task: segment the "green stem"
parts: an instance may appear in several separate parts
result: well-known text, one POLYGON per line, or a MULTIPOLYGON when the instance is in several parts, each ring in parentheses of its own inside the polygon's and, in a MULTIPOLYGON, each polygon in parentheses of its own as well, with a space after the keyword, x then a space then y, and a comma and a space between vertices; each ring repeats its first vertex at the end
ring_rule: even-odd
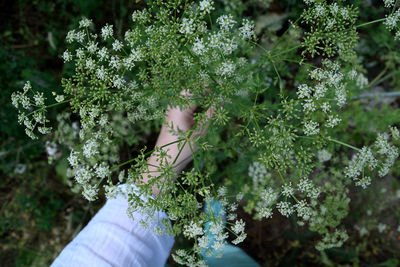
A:
POLYGON ((65 101, 55 103, 48 106, 46 106, 43 108, 37 109, 33 111, 26 115, 28 116, 34 113, 39 110, 50 108, 56 106, 69 102, 72 99, 67 99, 69 100, 63 100, 65 101))
POLYGON ((386 72, 388 68, 387 65, 373 80, 369 83, 368 88, 370 88, 375 85, 375 84, 386 72))
MULTIPOLYGON (((137 157, 133 158, 122 163, 111 168, 110 170, 113 171, 117 169, 122 166, 123 166, 132 162, 136 159, 136 158, 137 157)), ((163 148, 170 145, 183 141, 185 139, 181 139, 174 141, 170 143, 164 145, 159 148, 163 148)), ((154 149, 150 151, 149 150, 146 154, 145 152, 145 156, 147 156, 155 151, 154 150, 154 149)))
POLYGON ((274 51, 278 44, 283 38, 291 28, 291 27, 295 25, 300 21, 301 17, 301 15, 295 22, 288 27, 288 29, 286 29, 286 30, 279 38, 275 43, 271 50, 271 52, 274 51))
POLYGON ((272 58, 276 58, 274 57, 279 56, 286 53, 299 48, 303 46, 304 45, 301 44, 297 45, 288 49, 287 49, 283 51, 281 51, 281 52, 271 56, 272 58))
POLYGON ((372 24, 381 22, 386 20, 386 18, 383 18, 376 20, 360 24, 355 26, 357 28, 358 28, 372 24))
POLYGON ((355 150, 360 152, 361 150, 358 148, 351 145, 338 140, 334 139, 330 137, 327 137, 326 140, 331 141, 338 144, 342 145, 355 150))

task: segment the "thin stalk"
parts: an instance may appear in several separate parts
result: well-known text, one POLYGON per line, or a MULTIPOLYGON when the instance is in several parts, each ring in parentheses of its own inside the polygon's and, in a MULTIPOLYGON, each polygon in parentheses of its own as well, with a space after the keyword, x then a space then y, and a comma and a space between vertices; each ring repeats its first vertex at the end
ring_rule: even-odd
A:
POLYGON ((26 115, 28 116, 32 114, 37 111, 49 108, 63 104, 68 102, 72 99, 67 99, 69 100, 63 100, 65 101, 55 103, 48 106, 43 107, 45 108, 40 108, 33 111, 26 115))
POLYGON ((291 25, 286 30, 278 39, 275 43, 271 50, 271 52, 274 51, 278 44, 283 38, 291 28, 291 27, 296 25, 299 21, 301 19, 301 15, 293 24, 289 24, 291 25))
POLYGON ((361 151, 360 149, 351 145, 338 140, 334 139, 330 137, 326 138, 328 141, 332 141, 333 142, 347 147, 353 149, 357 151, 361 151))
MULTIPOLYGON (((136 158, 137 157, 133 158, 122 163, 111 168, 110 170, 113 171, 117 169, 122 166, 123 166, 132 162, 136 159, 136 158)), ((163 148, 170 145, 183 141, 185 139, 181 139, 174 141, 170 143, 164 145, 159 148, 163 148)), ((146 152, 145 155, 146 156, 154 152, 154 148, 153 150, 146 152)))
POLYGON ((372 24, 381 22, 386 20, 386 18, 382 18, 380 19, 379 19, 372 21, 360 24, 355 26, 357 28, 358 28, 372 24))

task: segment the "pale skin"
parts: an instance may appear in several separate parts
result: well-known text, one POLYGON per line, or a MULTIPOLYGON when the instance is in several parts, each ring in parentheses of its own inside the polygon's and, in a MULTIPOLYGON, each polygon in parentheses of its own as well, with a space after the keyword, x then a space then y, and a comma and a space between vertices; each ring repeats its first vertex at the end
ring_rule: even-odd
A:
MULTIPOLYGON (((174 171, 178 173, 183 170, 192 159, 192 151, 196 151, 196 148, 192 142, 186 142, 180 153, 179 152, 178 143, 179 137, 170 132, 171 128, 170 127, 172 122, 175 131, 178 129, 184 132, 191 130, 195 124, 194 115, 197 106, 192 106, 188 109, 182 110, 176 107, 175 108, 169 107, 166 113, 166 121, 169 125, 163 124, 155 146, 160 147, 170 156, 167 160, 169 164, 173 164, 174 171)), ((143 175, 142 183, 147 184, 151 179, 160 175, 160 172, 156 170, 159 165, 158 156, 153 153, 148 159, 149 168, 148 169, 151 173, 143 175)), ((204 125, 206 126, 200 131, 196 129, 191 136, 190 140, 191 140, 198 135, 205 135, 208 125, 204 125)), ((160 189, 153 185, 152 191, 155 198, 160 193, 160 189)), ((212 107, 206 111, 206 117, 211 118, 213 111, 212 107)), ((186 141, 181 141, 182 145, 186 141)), ((185 92, 181 93, 185 95, 185 92)))

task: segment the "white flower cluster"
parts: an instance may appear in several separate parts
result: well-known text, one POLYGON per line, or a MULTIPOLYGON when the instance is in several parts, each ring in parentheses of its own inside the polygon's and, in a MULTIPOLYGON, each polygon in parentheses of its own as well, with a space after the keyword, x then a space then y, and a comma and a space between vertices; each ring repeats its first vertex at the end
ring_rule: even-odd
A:
POLYGON ((67 33, 66 40, 67 43, 74 43, 72 42, 76 41, 80 43, 83 43, 86 35, 84 31, 80 31, 72 30, 67 33))
POLYGON ((296 204, 293 206, 296 208, 297 216, 301 218, 305 221, 309 220, 312 215, 312 209, 309 205, 305 199, 301 200, 296 204))
POLYGON ((278 210, 283 216, 288 217, 292 214, 295 210, 292 204, 288 202, 280 201, 282 202, 278 202, 276 206, 278 210))
POLYGON ((213 1, 209 0, 202 0, 199 4, 200 11, 204 12, 205 14, 209 14, 213 9, 214 11, 214 6, 212 5, 214 5, 213 1))
POLYGON ((322 163, 330 160, 332 156, 333 155, 326 150, 324 149, 320 150, 319 149, 317 156, 318 157, 318 161, 322 163))
POLYGON ((254 35, 254 23, 251 22, 247 19, 246 18, 243 22, 243 26, 239 28, 240 34, 241 35, 243 39, 251 39, 254 35))
POLYGON ((352 157, 352 159, 348 165, 345 170, 345 176, 349 178, 352 178, 355 182, 359 182, 358 184, 363 187, 367 186, 369 182, 369 179, 364 179, 365 184, 362 184, 359 178, 359 177, 362 173, 364 169, 364 168, 369 167, 370 169, 374 169, 377 167, 378 163, 377 159, 374 157, 372 152, 370 148, 364 147, 363 147, 360 152, 352 157))
POLYGON ((391 6, 392 8, 395 2, 395 0, 383 0, 385 7, 390 8, 391 6))
MULTIPOLYGON (((300 200, 300 201, 295 198, 297 203, 294 205, 288 201, 281 201, 276 204, 276 207, 283 216, 288 217, 295 212, 296 212, 299 217, 306 221, 310 220, 316 213, 313 209, 314 206, 310 206, 305 199, 300 200)), ((302 178, 297 184, 297 188, 300 194, 301 193, 306 197, 310 199, 312 203, 316 202, 320 194, 320 188, 316 186, 307 178, 302 178)), ((291 183, 282 185, 281 193, 285 198, 294 197, 295 189, 291 185, 291 183)))
POLYGON ((378 150, 378 154, 384 156, 386 156, 386 160, 379 166, 378 174, 381 178, 382 177, 388 174, 390 170, 390 168, 394 165, 395 161, 399 156, 399 153, 398 148, 392 145, 388 142, 389 138, 389 135, 385 134, 378 134, 378 136, 375 142, 375 146, 378 150))
POLYGON ((191 221, 189 225, 185 225, 184 228, 183 234, 187 237, 190 238, 194 238, 197 236, 203 235, 204 233, 202 225, 202 221, 196 222, 191 221))
POLYGON ((68 62, 72 60, 72 58, 73 58, 71 53, 67 50, 63 53, 62 57, 64 61, 64 62, 68 62))
POLYGON ((205 267, 207 266, 204 260, 203 261, 200 257, 196 257, 196 254, 192 254, 182 249, 177 249, 174 255, 173 253, 172 256, 175 262, 182 265, 186 266, 195 267, 205 267))
POLYGON ((398 40, 400 40, 400 24, 399 26, 400 19, 400 9, 396 9, 398 10, 394 12, 389 15, 387 15, 385 20, 383 23, 389 31, 396 31, 395 35, 395 39, 398 40))
POLYGON ((87 28, 91 26, 92 22, 93 21, 87 18, 82 18, 79 22, 79 27, 82 28, 87 28))
MULTIPOLYGON (((317 135, 320 131, 320 126, 323 125, 328 128, 335 128, 341 121, 337 114, 334 114, 334 110, 332 110, 332 104, 336 103, 337 107, 341 108, 345 105, 347 98, 345 75, 341 71, 338 63, 325 59, 323 62, 323 67, 312 70, 308 76, 317 83, 313 86, 306 84, 300 84, 297 89, 297 98, 302 100, 303 112, 306 115, 303 122, 304 128, 304 133, 307 135, 317 135), (321 124, 311 119, 310 116, 317 111, 321 111, 326 115, 325 123, 321 124)), ((358 74, 354 69, 348 72, 347 78, 351 80, 356 80, 359 88, 364 88, 368 83, 368 81, 363 74, 358 74)))
POLYGON ((255 217, 259 219, 266 218, 266 219, 270 218, 273 214, 272 209, 273 204, 275 203, 278 198, 279 194, 272 189, 273 188, 269 188, 267 189, 262 189, 259 194, 259 198, 256 204, 256 205, 255 209, 256 213, 255 217))
POLYGON ((323 251, 323 250, 335 247, 341 247, 346 240, 347 240, 349 236, 345 230, 342 230, 336 229, 334 233, 332 234, 328 233, 324 235, 323 239, 316 245, 316 249, 323 251))
POLYGON ((224 31, 228 31, 232 29, 233 27, 237 22, 234 20, 232 15, 221 15, 217 20, 217 22, 222 30, 224 31))
POLYGON ((61 155, 60 150, 59 152, 58 146, 55 142, 47 141, 46 141, 45 145, 45 149, 48 157, 48 161, 50 165, 54 160, 58 159, 61 155))
POLYGON ((228 60, 229 61, 223 62, 221 63, 220 67, 216 70, 216 74, 224 78, 227 78, 232 77, 235 72, 236 67, 234 63, 232 61, 228 60))
POLYGON ((315 0, 304 0, 304 3, 308 5, 311 5, 315 3, 315 0))
POLYGON ((319 124, 317 122, 313 121, 308 121, 304 122, 304 133, 309 136, 318 134, 320 129, 319 128, 319 124))
POLYGON ((257 187, 265 185, 270 181, 271 175, 267 170, 265 166, 262 164, 258 162, 253 162, 248 168, 248 174, 250 178, 251 178, 253 182, 253 186, 257 187))
POLYGON ((313 199, 317 199, 319 197, 320 193, 320 189, 313 184, 308 178, 304 178, 299 181, 298 186, 299 191, 303 193, 309 198, 313 199))
MULTIPOLYGON (((99 181, 109 176, 111 173, 110 167, 105 162, 97 163, 92 167, 85 162, 92 161, 96 155, 99 155, 99 144, 97 140, 92 137, 85 142, 81 152, 77 151, 71 150, 69 157, 67 159, 72 169, 72 173, 75 178, 76 182, 83 188, 83 194, 89 201, 93 201, 97 198, 98 188, 99 181)), ((109 185, 108 191, 107 195, 112 195, 114 189, 109 185)))
POLYGON ((18 123, 25 126, 25 131, 28 136, 33 139, 37 139, 37 137, 34 133, 35 128, 42 134, 48 134, 52 128, 45 125, 48 121, 45 116, 46 109, 45 100, 46 100, 42 92, 33 92, 32 87, 29 81, 25 83, 22 92, 13 92, 11 96, 11 100, 13 105, 19 110, 18 119, 18 123), (29 94, 32 94, 32 98, 29 97, 29 94))
POLYGON ((101 35, 104 40, 106 40, 111 37, 113 36, 113 26, 108 24, 104 26, 101 30, 101 35))
POLYGON ((147 9, 142 9, 144 10, 137 10, 132 13, 132 21, 134 22, 138 22, 143 24, 149 20, 150 19, 149 14, 147 11, 147 9))
POLYGON ((190 35, 193 34, 195 29, 194 20, 190 18, 183 18, 181 24, 179 32, 186 35, 190 35))
MULTIPOLYGON (((389 143, 389 135, 385 133, 379 133, 373 147, 376 151, 377 155, 381 157, 385 157, 385 160, 379 160, 375 158, 371 149, 364 146, 359 153, 353 156, 352 160, 349 163, 345 170, 346 177, 351 178, 355 181, 356 185, 365 188, 371 184, 371 177, 364 175, 360 178, 359 176, 364 173, 364 169, 368 167, 370 171, 378 169, 378 175, 382 177, 388 174, 391 168, 399 156, 398 148, 393 145, 389 143)), ((398 140, 398 130, 394 127, 390 128, 393 140, 398 140)))
POLYGON ((287 198, 293 196, 294 192, 294 190, 292 186, 292 184, 290 181, 288 184, 284 184, 282 185, 282 189, 281 191, 283 196, 287 198))
POLYGON ((235 233, 237 237, 231 242, 235 245, 236 245, 244 241, 244 240, 247 236, 248 235, 244 232, 245 228, 245 221, 244 223, 242 219, 239 220, 238 219, 232 227, 231 230, 235 233))
POLYGON ((203 40, 198 38, 196 38, 196 40, 194 44, 193 45, 193 52, 197 55, 202 55, 207 52, 208 49, 207 48, 204 44, 203 40))

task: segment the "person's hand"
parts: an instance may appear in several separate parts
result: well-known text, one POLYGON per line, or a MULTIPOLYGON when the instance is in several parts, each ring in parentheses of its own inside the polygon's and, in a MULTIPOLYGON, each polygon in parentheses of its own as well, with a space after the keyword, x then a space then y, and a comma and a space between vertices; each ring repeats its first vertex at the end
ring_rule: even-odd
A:
MULTIPOLYGON (((168 109, 166 113, 166 121, 168 125, 163 124, 155 146, 160 147, 170 156, 167 160, 168 164, 173 166, 176 173, 178 173, 185 168, 188 163, 192 160, 192 150, 193 152, 197 149, 192 142, 193 138, 199 135, 205 135, 208 125, 207 123, 201 127, 196 127, 189 140, 180 140, 181 145, 185 144, 179 150, 177 141, 181 138, 175 134, 178 130, 185 132, 192 129, 196 122, 194 119, 194 113, 198 106, 191 106, 189 109, 181 110, 177 107, 168 109), (173 129, 170 128, 172 124, 173 129)), ((144 175, 143 179, 143 183, 147 183, 152 178, 161 174, 157 170, 160 163, 157 155, 153 154, 148 159, 150 175, 144 175)), ((212 107, 206 111, 206 118, 211 118, 213 111, 212 107)), ((153 195, 156 196, 159 194, 159 189, 153 186, 153 195)), ((187 93, 183 92, 181 94, 185 95, 187 93)))

